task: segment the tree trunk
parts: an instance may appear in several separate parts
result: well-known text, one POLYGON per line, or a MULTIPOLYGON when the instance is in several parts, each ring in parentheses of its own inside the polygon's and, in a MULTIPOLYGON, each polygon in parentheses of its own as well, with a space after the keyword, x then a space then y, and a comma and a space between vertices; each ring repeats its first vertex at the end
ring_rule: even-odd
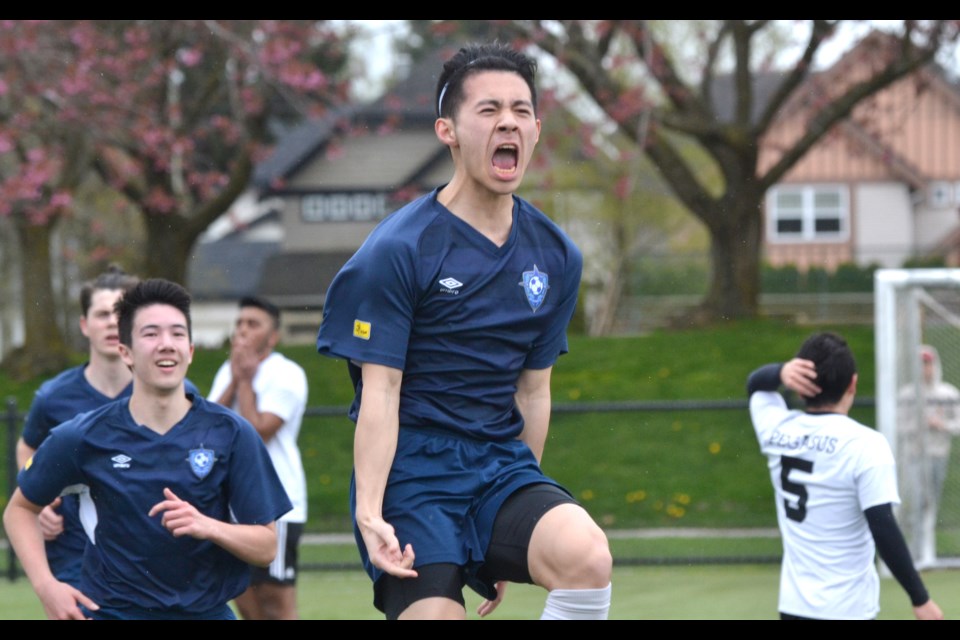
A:
POLYGON ((152 214, 148 213, 144 215, 147 247, 145 253, 144 271, 143 278, 163 278, 186 286, 187 264, 196 237, 192 237, 184 218, 178 215, 166 214, 152 214))
POLYGON ((68 366, 70 352, 58 324, 51 275, 50 247, 52 234, 57 220, 41 225, 33 225, 22 215, 13 215, 21 256, 21 284, 23 295, 24 344, 10 353, 3 362, 3 368, 12 379, 22 381, 59 372, 68 366))
POLYGON ((711 249, 712 273, 708 290, 699 310, 704 321, 711 322, 751 318, 757 316, 759 309, 762 219, 758 212, 760 205, 759 197, 742 199, 729 211, 722 211, 711 217, 711 249))

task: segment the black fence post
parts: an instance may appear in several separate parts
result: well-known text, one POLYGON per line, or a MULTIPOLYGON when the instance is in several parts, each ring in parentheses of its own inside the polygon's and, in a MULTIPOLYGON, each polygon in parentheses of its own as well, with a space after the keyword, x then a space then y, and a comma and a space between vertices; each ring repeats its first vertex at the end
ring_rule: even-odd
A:
MULTIPOLYGON (((15 397, 8 397, 6 404, 6 435, 7 453, 6 460, 8 499, 16 484, 17 467, 16 462, 16 442, 19 424, 19 415, 15 397)), ((8 581, 12 582, 16 580, 18 574, 15 551, 8 543, 7 548, 8 559, 7 564, 8 581)))

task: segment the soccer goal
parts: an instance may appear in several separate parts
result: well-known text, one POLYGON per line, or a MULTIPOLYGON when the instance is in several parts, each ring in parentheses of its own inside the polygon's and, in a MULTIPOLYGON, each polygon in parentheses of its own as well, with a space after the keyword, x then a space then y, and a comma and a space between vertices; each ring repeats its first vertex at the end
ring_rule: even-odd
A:
POLYGON ((898 518, 916 564, 921 568, 960 566, 960 446, 951 446, 951 441, 960 434, 960 275, 960 269, 879 269, 874 273, 877 428, 888 438, 896 458, 901 501, 898 518))

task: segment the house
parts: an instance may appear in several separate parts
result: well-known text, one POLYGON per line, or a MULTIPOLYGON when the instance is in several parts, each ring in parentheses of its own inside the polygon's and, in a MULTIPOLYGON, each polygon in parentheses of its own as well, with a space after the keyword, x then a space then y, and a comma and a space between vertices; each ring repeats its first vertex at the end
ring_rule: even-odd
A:
MULTIPOLYGON (((196 274, 212 291, 219 288, 238 298, 242 291, 268 296, 285 310, 284 341, 313 342, 320 322, 326 289, 335 274, 383 217, 403 203, 445 182, 453 172, 449 152, 436 138, 434 97, 437 72, 452 50, 440 48, 413 65, 404 80, 375 102, 332 113, 322 120, 307 120, 285 134, 272 157, 257 167, 252 188, 258 199, 259 215, 278 231, 251 255, 238 245, 251 242, 258 225, 245 221, 198 250, 196 274), (232 278, 228 288, 213 278, 232 278), (223 266, 218 255, 231 262, 223 266)), ((958 265, 960 240, 960 92, 934 64, 886 89, 857 108, 852 116, 823 137, 766 195, 764 257, 772 265, 820 266, 831 270, 844 263, 900 267, 908 257, 943 255, 958 265)), ((825 94, 856 79, 883 35, 877 31, 861 41, 831 68, 813 75, 781 112, 759 151, 761 172, 777 160, 780 148, 800 135, 825 94)), ((776 86, 777 76, 760 74, 754 91, 759 105, 776 86)), ((190 285, 203 298, 204 286, 190 285)))
MULTIPOLYGON (((795 264, 800 268, 819 266, 832 270, 842 263, 900 268, 908 258, 942 256, 956 266, 960 223, 960 87, 948 80, 939 66, 932 64, 899 81, 857 106, 850 117, 832 129, 767 194, 765 205, 765 259, 773 265, 795 264)), ((889 36, 875 31, 863 39, 828 70, 811 76, 801 91, 784 107, 762 145, 760 160, 761 174, 779 158, 779 149, 802 134, 812 114, 829 94, 857 80, 868 66, 882 59, 870 53, 889 36)))
MULTIPOLYGON (((312 342, 320 323, 325 294, 330 281, 379 221, 403 203, 444 183, 453 173, 449 150, 438 141, 434 132, 435 112, 433 102, 437 72, 451 51, 437 50, 412 66, 408 75, 382 97, 368 105, 344 108, 322 119, 305 121, 285 134, 271 157, 256 168, 251 191, 260 202, 256 221, 226 222, 227 231, 199 243, 189 277, 191 291, 203 302, 206 292, 212 295, 203 311, 210 311, 212 326, 221 320, 224 297, 232 310, 241 295, 255 294, 267 297, 284 310, 282 341, 293 343, 312 342), (270 221, 278 231, 267 240, 254 240, 252 230, 270 221)), ((229 319, 218 337, 222 340, 231 325, 229 319)))

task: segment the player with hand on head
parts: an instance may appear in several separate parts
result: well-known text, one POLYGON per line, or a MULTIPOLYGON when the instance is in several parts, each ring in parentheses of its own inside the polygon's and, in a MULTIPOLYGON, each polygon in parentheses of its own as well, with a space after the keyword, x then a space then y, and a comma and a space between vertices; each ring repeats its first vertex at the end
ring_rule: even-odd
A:
POLYGON ((780 619, 875 619, 879 612, 879 577, 874 560, 877 552, 908 595, 918 619, 943 619, 943 612, 930 597, 914 564, 892 509, 899 501, 895 461, 885 436, 847 416, 856 396, 858 378, 854 356, 843 337, 826 331, 807 338, 793 359, 760 367, 749 375, 747 383, 750 416, 763 454, 767 457, 783 545, 779 601, 780 619), (805 410, 791 410, 778 390, 781 386, 802 396, 805 410))
POLYGON ((228 603, 247 588, 251 564, 265 566, 276 556, 275 520, 292 508, 259 435, 246 420, 226 408, 186 392, 185 379, 193 354, 189 294, 181 286, 159 278, 140 282, 119 299, 117 306, 121 358, 133 373, 133 391, 128 398, 79 415, 55 428, 18 474, 18 485, 2 516, 7 535, 49 619, 236 619, 228 603), (80 589, 60 581, 51 573, 38 520, 40 511, 64 490, 81 483, 90 491, 92 544, 86 545, 80 589))
POLYGON ((351 502, 358 548, 374 586, 374 604, 390 619, 463 619, 466 615, 462 588, 469 586, 486 599, 477 613, 488 616, 500 602, 507 582, 538 584, 548 591, 542 619, 607 619, 610 604, 612 561, 605 533, 563 487, 540 469, 551 413, 550 377, 555 360, 567 350, 566 330, 576 307, 583 255, 563 231, 542 212, 515 195, 539 138, 534 59, 497 43, 464 47, 444 64, 437 83, 436 137, 450 149, 455 169, 451 181, 386 217, 335 277, 327 293, 317 344, 320 354, 346 359, 357 392, 350 413, 356 424, 351 502))

